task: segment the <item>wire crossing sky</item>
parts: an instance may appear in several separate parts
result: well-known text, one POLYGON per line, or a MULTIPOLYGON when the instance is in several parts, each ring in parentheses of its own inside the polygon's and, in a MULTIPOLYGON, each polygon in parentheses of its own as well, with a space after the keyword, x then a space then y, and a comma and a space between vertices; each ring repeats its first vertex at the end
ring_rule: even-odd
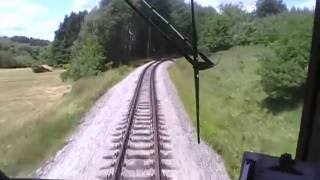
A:
MULTIPOLYGON (((44 39, 53 40, 54 36, 54 31, 58 29, 59 23, 63 21, 65 15, 69 14, 73 11, 76 12, 84 10, 89 10, 98 5, 99 0, 0 0, 0 36, 10 36, 19 35, 44 39)), ((255 0, 194 0, 198 3, 204 6, 211 6, 216 8, 223 3, 228 3, 237 4, 242 3, 243 8, 249 11, 255 10, 255 0)), ((302 8, 305 7, 313 8, 316 0, 283 0, 289 8, 293 6, 302 8)), ((186 0, 187 2, 191 0, 186 0)))

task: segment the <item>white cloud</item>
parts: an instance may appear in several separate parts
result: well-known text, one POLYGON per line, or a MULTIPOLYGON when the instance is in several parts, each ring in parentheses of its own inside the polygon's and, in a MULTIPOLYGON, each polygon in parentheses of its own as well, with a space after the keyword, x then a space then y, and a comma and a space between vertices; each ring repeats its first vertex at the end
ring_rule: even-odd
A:
POLYGON ((40 21, 35 24, 35 28, 29 28, 30 36, 37 34, 36 38, 37 37, 44 39, 53 40, 54 38, 54 31, 57 30, 61 21, 61 18, 57 17, 55 18, 49 19, 42 21, 40 21), (39 28, 41 28, 41 31, 39 31, 39 28))
POLYGON ((314 9, 315 5, 315 0, 303 0, 305 1, 300 1, 295 4, 294 6, 299 7, 306 7, 314 9))
POLYGON ((56 20, 49 19, 49 20, 45 19, 44 16, 48 11, 47 8, 39 4, 31 2, 27 0, 12 0, 0 2, 0 34, 8 36, 20 35, 39 38, 47 39, 52 40, 53 38, 53 29, 57 28, 59 24, 60 18, 56 18, 56 20), (52 22, 55 21, 55 23, 52 22))
POLYGON ((67 9, 66 7, 67 12, 58 12, 62 10, 58 9, 51 10, 50 4, 55 1, 43 3, 39 0, 37 4, 37 1, 23 0, 0 0, 0 35, 12 36, 17 35, 39 38, 53 40, 54 36, 54 31, 58 29, 60 21, 63 21, 64 14, 68 14, 72 11, 76 12, 84 10, 89 10, 98 4, 99 0, 68 0, 67 9))

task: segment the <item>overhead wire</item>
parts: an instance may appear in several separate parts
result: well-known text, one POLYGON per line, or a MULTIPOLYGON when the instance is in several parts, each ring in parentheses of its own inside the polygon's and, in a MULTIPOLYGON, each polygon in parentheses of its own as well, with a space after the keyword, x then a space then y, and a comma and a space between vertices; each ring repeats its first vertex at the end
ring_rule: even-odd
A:
POLYGON ((191 0, 192 29, 192 35, 193 37, 192 42, 187 38, 180 33, 174 26, 157 11, 155 7, 154 7, 149 3, 145 0, 141 0, 146 7, 164 24, 172 31, 171 33, 175 34, 177 38, 183 41, 184 45, 187 49, 181 48, 177 43, 174 38, 165 31, 163 27, 156 23, 153 19, 142 12, 129 0, 125 0, 126 3, 140 16, 152 27, 160 33, 181 55, 185 57, 188 62, 193 66, 194 73, 195 89, 196 110, 197 132, 197 140, 199 144, 200 142, 200 92, 199 83, 200 85, 199 74, 200 70, 203 70, 211 68, 215 66, 215 64, 201 52, 199 52, 198 45, 198 39, 196 23, 195 10, 195 5, 194 0, 191 0), (192 52, 192 57, 189 56, 188 52, 192 52))

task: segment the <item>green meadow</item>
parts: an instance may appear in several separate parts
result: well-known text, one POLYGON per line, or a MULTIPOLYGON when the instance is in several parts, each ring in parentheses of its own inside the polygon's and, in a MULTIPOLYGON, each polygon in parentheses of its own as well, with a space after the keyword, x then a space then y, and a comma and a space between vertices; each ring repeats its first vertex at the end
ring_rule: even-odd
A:
POLYGON ((98 98, 119 81, 125 77, 133 68, 126 66, 107 71, 97 76, 84 78, 78 81, 65 83, 61 81, 60 74, 64 71, 58 70, 50 73, 34 74, 30 68, 20 69, 0 69, 0 111, 1 115, 0 120, 0 169, 10 176, 21 176, 25 177, 29 176, 47 159, 53 155, 65 144, 68 137, 75 129, 86 112, 91 108, 98 98))
MULTIPOLYGON (((301 106, 287 106, 291 108, 286 108, 279 106, 275 103, 267 103, 267 96, 261 86, 260 77, 257 72, 261 64, 258 57, 269 51, 265 46, 246 46, 244 47, 235 47, 229 50, 215 53, 211 56, 218 64, 215 68, 201 72, 200 80, 201 116, 201 137, 215 150, 222 156, 225 161, 228 171, 233 179, 237 179, 239 174, 242 156, 244 151, 251 151, 265 153, 278 156, 286 152, 295 154, 296 146, 300 123, 301 110, 301 106)), ((193 76, 193 72, 191 67, 185 60, 180 59, 171 67, 170 74, 186 110, 195 125, 195 108, 193 76)))

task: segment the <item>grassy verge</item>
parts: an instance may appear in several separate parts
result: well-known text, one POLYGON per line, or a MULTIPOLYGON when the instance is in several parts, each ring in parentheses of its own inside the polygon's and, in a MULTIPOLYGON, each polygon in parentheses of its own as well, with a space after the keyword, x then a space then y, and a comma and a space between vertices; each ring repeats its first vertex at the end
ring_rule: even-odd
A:
MULTIPOLYGON (((266 153, 279 156, 282 153, 287 152, 295 154, 296 143, 298 135, 298 131, 300 122, 301 106, 294 109, 273 113, 268 109, 264 108, 263 103, 266 96, 261 87, 260 78, 257 74, 257 70, 260 64, 257 57, 266 51, 265 47, 253 46, 249 47, 237 47, 227 51, 219 52, 213 55, 213 59, 219 59, 219 65, 213 69, 201 73, 201 135, 204 140, 224 158, 229 173, 234 180, 238 178, 243 151, 252 151, 266 153)), ((184 61, 180 60, 171 68, 170 73, 173 81, 176 86, 187 111, 195 123, 194 108, 193 73, 189 64, 184 61)))
MULTIPOLYGON (((79 122, 84 113, 92 106, 99 97, 105 93, 107 89, 111 87, 116 83, 127 75, 133 69, 128 67, 122 67, 104 73, 97 77, 93 77, 79 80, 72 85, 71 91, 52 103, 50 107, 45 110, 38 113, 33 113, 33 116, 26 118, 26 123, 21 123, 20 118, 24 119, 23 113, 28 113, 20 108, 17 112, 21 114, 11 121, 0 121, 1 125, 1 131, 7 129, 5 133, 0 133, 0 168, 7 174, 11 176, 27 176, 46 159, 51 156, 64 145, 66 137, 69 135, 79 122), (16 125, 8 125, 12 123, 16 125)), ((34 78, 29 78, 25 76, 27 78, 22 78, 20 83, 24 83, 24 86, 18 89, 16 84, 11 87, 7 87, 7 91, 21 91, 22 95, 25 87, 29 88, 40 85, 34 81, 34 78)), ((54 77, 43 78, 43 84, 50 83, 54 79, 59 79, 58 75, 54 77)), ((47 104, 46 98, 34 108, 42 109, 41 104, 47 104)), ((30 99, 36 98, 40 92, 46 89, 41 90, 33 93, 30 99)), ((14 77, 14 73, 6 79, 0 79, 4 82, 9 81, 14 77)), ((18 96, 16 100, 20 102, 24 100, 22 96, 18 96)), ((1 102, 5 104, 11 102, 11 99, 1 102)), ((6 90, 0 89, 1 92, 6 90)), ((2 115, 1 120, 4 118, 2 115)), ((17 103, 15 106, 19 106, 17 103)))

